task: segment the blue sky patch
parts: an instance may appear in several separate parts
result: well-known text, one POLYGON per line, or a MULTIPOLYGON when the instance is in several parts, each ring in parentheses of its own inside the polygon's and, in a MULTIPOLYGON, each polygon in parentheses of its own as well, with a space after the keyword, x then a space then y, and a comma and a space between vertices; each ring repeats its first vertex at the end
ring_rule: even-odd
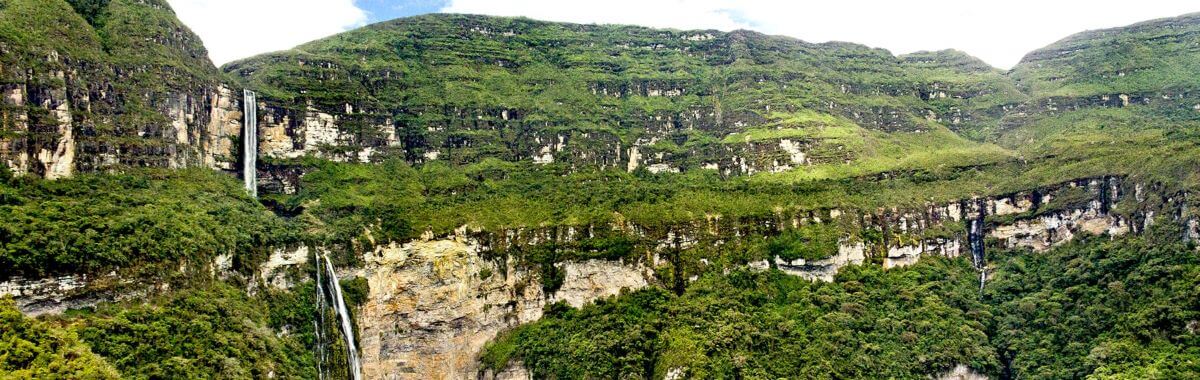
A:
POLYGON ((443 8, 448 4, 449 0, 355 0, 355 5, 368 12, 368 22, 372 23, 390 20, 392 19, 436 12, 443 8))

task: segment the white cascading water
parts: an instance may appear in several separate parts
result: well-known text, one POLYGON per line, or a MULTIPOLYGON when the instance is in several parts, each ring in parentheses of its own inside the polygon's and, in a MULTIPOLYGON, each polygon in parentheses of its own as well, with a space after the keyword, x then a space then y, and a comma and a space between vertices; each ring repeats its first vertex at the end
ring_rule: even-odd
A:
POLYGON ((345 303, 341 287, 331 262, 326 255, 322 255, 324 260, 327 273, 327 280, 330 284, 329 289, 332 291, 333 305, 339 318, 341 327, 348 352, 348 359, 352 380, 361 380, 361 364, 359 360, 353 329, 349 313, 345 303))
POLYGON ((981 221, 982 216, 978 219, 971 220, 970 230, 968 232, 968 245, 971 252, 974 265, 980 272, 980 290, 982 291, 986 281, 986 266, 984 254, 984 234, 981 221))
POLYGON ((244 107, 244 121, 245 127, 243 133, 243 160, 244 164, 243 171, 245 188, 249 192, 251 196, 257 197, 257 183, 256 170, 257 148, 257 134, 256 97, 254 92, 249 90, 244 90, 243 109, 244 107))
POLYGON ((317 360, 318 380, 324 380, 325 378, 322 364, 323 360, 323 350, 321 347, 321 341, 320 330, 321 328, 316 319, 313 322, 316 333, 317 345, 317 360))
POLYGON ((322 333, 325 324, 324 319, 324 301, 325 295, 321 275, 322 268, 321 263, 321 255, 316 251, 314 251, 314 257, 317 268, 315 272, 317 280, 316 285, 317 292, 316 297, 317 309, 316 307, 317 317, 314 321, 316 339, 318 380, 324 380, 326 377, 323 367, 325 356, 325 352, 322 333))

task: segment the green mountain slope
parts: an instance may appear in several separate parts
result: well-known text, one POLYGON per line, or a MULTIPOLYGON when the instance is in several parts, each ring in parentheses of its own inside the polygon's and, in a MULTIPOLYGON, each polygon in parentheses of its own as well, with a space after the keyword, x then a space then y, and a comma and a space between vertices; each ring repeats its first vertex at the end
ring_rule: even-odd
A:
POLYGON ((863 166, 846 172, 857 174, 897 169, 896 162, 908 155, 924 153, 1002 158, 1004 151, 966 139, 950 131, 996 122, 996 108, 1023 98, 996 70, 955 51, 896 58, 884 50, 846 43, 816 44, 746 31, 733 32, 660 30, 641 27, 552 23, 526 19, 460 15, 428 15, 380 23, 284 51, 228 64, 223 69, 263 93, 272 106, 295 110, 310 109, 337 117, 339 131, 346 136, 336 148, 355 150, 365 147, 394 148, 409 162, 443 160, 462 165, 493 157, 509 161, 564 162, 572 167, 651 168, 660 171, 714 167, 726 174, 790 170, 825 172, 828 166, 863 166))
POLYGON ((1192 92, 1200 86, 1200 81, 1195 74, 1200 68, 1196 58, 1200 53, 1200 13, 1143 22, 1123 27, 1078 33, 1028 54, 1012 71, 1012 76, 1022 90, 1027 92, 1036 99, 1055 97, 1078 98, 1128 93, 1133 102, 1140 96, 1168 94, 1182 95, 1192 92))
POLYGON ((0 370, 21 371, 59 364, 66 377, 80 365, 97 377, 313 378, 315 365, 341 374, 346 352, 329 307, 317 298, 312 253, 328 254, 340 272, 366 359, 375 371, 432 378, 426 358, 444 354, 470 369, 477 352, 437 344, 470 340, 475 347, 502 331, 535 314, 579 277, 577 264, 633 268, 648 287, 577 309, 549 303, 544 320, 503 333, 481 354, 486 370, 521 362, 539 377, 697 377, 930 378, 960 366, 997 377, 1195 378, 1197 358, 1197 203, 1188 195, 1200 186, 1200 148, 1193 15, 1080 34, 1031 54, 1009 73, 955 50, 902 55, 850 43, 813 43, 752 32, 685 31, 463 15, 429 15, 385 22, 215 69, 197 39, 161 0, 0 0, 0 282, 75 292, 31 302, 23 286, 5 286, 23 308, 81 307, 31 322, 0 300, 7 348, 0 341, 0 370), (241 115, 226 83, 258 91, 261 199, 247 196, 235 178, 205 169, 162 169, 235 163, 241 115), (828 269, 839 274, 831 283, 813 283, 801 275, 828 269), (455 314, 481 304, 478 315, 455 314))
POLYGON ((1178 17, 1149 21, 1124 27, 1079 33, 1029 54, 1008 74, 1020 89, 1029 95, 1030 101, 1011 108, 990 136, 1000 145, 1017 149, 1026 158, 1055 157, 1077 161, 1115 173, 1146 174, 1196 183, 1196 161, 1189 158, 1198 155, 1196 135, 1200 132, 1200 85, 1196 79, 1200 69, 1196 62, 1200 49, 1200 16, 1191 14, 1178 17))

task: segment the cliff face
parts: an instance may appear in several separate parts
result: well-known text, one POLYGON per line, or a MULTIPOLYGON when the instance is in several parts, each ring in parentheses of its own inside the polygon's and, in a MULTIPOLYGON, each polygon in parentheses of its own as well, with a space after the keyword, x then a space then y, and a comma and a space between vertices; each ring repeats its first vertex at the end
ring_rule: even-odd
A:
MULTIPOLYGON (((845 223, 858 227, 860 237, 846 236, 837 253, 827 259, 808 261, 775 259, 744 264, 763 269, 774 266, 789 274, 828 282, 844 265, 882 265, 888 267, 910 265, 922 257, 972 255, 973 239, 988 239, 988 247, 1026 247, 1039 251, 1068 241, 1083 233, 1117 235, 1141 231, 1154 220, 1188 225, 1186 239, 1200 239, 1200 229, 1183 209, 1187 194, 1162 193, 1157 188, 1112 177, 1082 180, 1004 196, 964 200, 917 209, 883 209, 861 214, 830 210, 821 213, 783 214, 768 220, 718 223, 714 220, 664 229, 625 224, 563 230, 554 229, 494 232, 459 230, 447 236, 429 237, 377 247, 361 256, 361 266, 342 269, 343 277, 365 277, 369 290, 366 301, 354 311, 366 378, 399 379, 452 379, 476 377, 480 370, 478 353, 487 342, 509 328, 541 319, 545 305, 561 301, 578 308, 594 300, 649 286, 668 286, 653 270, 675 250, 720 247, 736 250, 744 243, 809 223, 845 223), (620 260, 566 260, 554 264, 562 273, 561 285, 548 291, 543 273, 521 263, 514 251, 551 243, 565 244, 593 236, 599 230, 619 231, 641 241, 631 258, 620 260), (984 236, 973 237, 969 225, 982 220, 984 236), (882 239, 862 239, 866 231, 875 231, 882 239)), ((34 281, 16 279, 0 284, 0 294, 12 295, 26 313, 54 312, 107 300, 128 298, 156 289, 152 286, 135 286, 111 276, 84 277, 72 276, 34 281)), ((302 246, 293 248, 279 247, 260 267, 249 285, 287 288, 310 279, 293 270, 310 262, 314 248, 302 246)), ((229 271, 231 257, 221 257, 208 266, 180 270, 200 270, 220 275, 229 271)), ((701 258, 687 266, 702 271, 729 269, 701 258)), ((493 376, 521 378, 523 369, 517 365, 493 376)))
MULTIPOLYGON (((221 72, 211 66, 200 40, 176 19, 166 3, 158 0, 66 1, 7 0, 0 9, 0 78, 0 160, 16 172, 56 178, 105 168, 206 166, 228 170, 235 169, 241 114, 237 88, 244 85, 262 92, 260 150, 267 157, 290 158, 311 155, 337 160, 368 162, 396 156, 415 164, 439 160, 464 165, 486 158, 632 171, 675 172, 707 167, 728 176, 861 162, 882 154, 866 146, 895 143, 896 158, 926 150, 979 148, 967 140, 993 140, 1014 148, 1043 137, 1045 119, 1079 110, 1147 106, 1177 117, 1200 108, 1190 76, 1197 16, 1191 15, 1076 35, 1030 54, 1008 75, 958 51, 922 52, 899 57, 852 43, 817 44, 749 32, 671 31, 632 27, 577 25, 480 16, 434 15, 390 21, 308 44, 299 49, 252 58, 225 67, 242 85, 223 85, 221 72), (902 142, 913 136, 926 143, 914 148, 902 142)), ((276 187, 294 188, 294 181, 276 187)))
MULTIPOLYGON (((1191 74, 1200 71, 1186 63, 1161 65, 1137 58, 1137 67, 1097 76, 1118 84, 1109 88, 1063 74, 1080 69, 1075 58, 1132 49, 1106 31, 1077 36, 1030 55, 1010 77, 958 51, 926 52, 901 57, 853 44, 816 44, 747 32, 685 31, 548 23, 522 19, 438 15, 393 21, 226 66, 225 71, 261 94, 259 152, 274 159, 259 168, 267 192, 296 193, 305 169, 288 161, 309 156, 339 161, 370 162, 397 156, 414 165, 443 161, 464 166, 489 158, 565 167, 661 173, 708 169, 732 176, 925 155, 947 149, 974 154, 994 132, 1014 132, 997 140, 1015 143, 1044 130, 1036 123, 1072 113, 1145 106, 1158 110, 1194 112, 1192 83, 1154 87, 1114 78, 1156 78, 1164 67, 1191 74)), ((1200 239, 1200 224, 1187 209, 1187 193, 1120 176, 1102 176, 1007 194, 916 206, 858 210, 787 207, 743 217, 707 213, 685 222, 639 226, 616 215, 613 222, 578 225, 550 219, 524 227, 471 230, 388 243, 358 251, 343 246, 281 247, 248 280, 248 292, 267 287, 288 288, 309 279, 296 275, 315 251, 349 250, 359 264, 341 274, 365 278, 370 292, 354 313, 367 378, 466 378, 478 376, 480 348, 504 330, 541 318, 546 305, 561 301, 573 306, 647 286, 677 287, 701 273, 734 267, 773 268, 814 281, 830 281, 846 265, 906 266, 928 256, 968 256, 986 275, 988 247, 1047 249, 1085 234, 1136 234, 1156 221, 1186 225, 1185 239, 1200 239), (743 256, 761 242, 792 230, 819 224, 835 224, 841 233, 835 251, 816 259, 743 256), (613 238, 629 243, 629 251, 609 257, 587 242, 613 238), (554 252, 553 262, 531 262, 538 249, 554 252)), ((17 173, 55 178, 116 168, 205 166, 235 171, 242 117, 239 94, 208 61, 198 39, 158 0, 115 0, 86 3, 57 0, 0 0, 0 160, 17 173)), ((135 283, 115 272, 39 279, 12 278, 0 286, 28 314, 50 313, 153 292, 165 285, 135 283)), ((1133 31, 1182 58, 1194 36, 1194 16, 1133 27, 1133 31)), ((223 278, 234 265, 234 256, 225 253, 210 264, 179 269, 223 278)), ((497 379, 529 377, 518 363, 495 375, 497 379)), ((947 376, 975 377, 966 367, 947 376)))
MULTIPOLYGON (((787 215, 742 225, 712 225, 701 223, 661 229, 630 225, 599 226, 559 231, 553 229, 493 232, 460 230, 440 238, 426 237, 401 244, 382 246, 364 255, 361 268, 347 269, 345 273, 366 278, 371 292, 357 315, 365 372, 368 378, 423 379, 471 378, 481 373, 478 354, 483 345, 505 329, 540 319, 546 304, 562 301, 578 308, 598 298, 648 286, 671 286, 650 270, 665 261, 672 251, 727 247, 733 251, 746 242, 809 223, 847 223, 861 228, 859 236, 873 230, 884 239, 844 238, 838 252, 826 259, 809 261, 774 259, 744 264, 756 268, 777 267, 786 273, 813 280, 830 281, 844 265, 882 265, 886 267, 908 266, 923 257, 969 255, 983 271, 989 270, 985 252, 974 252, 969 248, 988 240, 987 249, 1024 247, 1039 251, 1064 243, 1084 233, 1118 235, 1140 232, 1158 216, 1158 221, 1188 225, 1187 239, 1200 237, 1194 221, 1182 219, 1185 194, 1163 194, 1150 186, 1123 182, 1120 178, 1111 177, 1075 181, 1032 191, 928 206, 922 209, 885 209, 859 215, 833 210, 817 214, 787 215), (621 231, 641 240, 633 259, 566 261, 555 264, 564 274, 561 287, 547 292, 542 273, 523 266, 512 252, 550 243, 562 245, 591 237, 598 230, 621 231), (979 236, 973 236, 971 223, 980 223, 979 236)), ((482 375, 486 378, 521 378, 527 374, 517 365, 499 373, 482 375)), ((687 264, 701 271, 730 269, 704 259, 687 264)), ((306 254, 280 253, 274 262, 298 264, 306 254)), ((959 371, 949 376, 972 376, 959 371)))
MULTIPOLYGON (((368 279, 372 294, 359 315, 366 374, 372 378, 470 378, 478 374, 478 351, 501 330, 540 319, 544 305, 561 300, 578 307, 598 297, 614 295, 623 289, 637 289, 661 281, 646 269, 674 247, 685 249, 719 240, 734 246, 737 238, 728 230, 679 226, 661 236, 636 226, 615 226, 650 239, 644 247, 648 261, 601 261, 565 262, 558 264, 566 273, 562 287, 551 293, 544 293, 538 274, 520 269, 511 255, 495 256, 496 240, 463 230, 442 239, 426 239, 380 248, 366 256, 360 274, 368 279)), ((830 282, 839 267, 852 264, 902 266, 931 255, 954 257, 971 253, 970 221, 983 221, 988 247, 1028 247, 1036 251, 1064 243, 1083 233, 1119 235, 1142 230, 1154 215, 1172 215, 1183 205, 1180 194, 1156 194, 1145 186, 1125 183, 1116 177, 1072 182, 1024 193, 938 205, 922 210, 881 210, 878 214, 854 215, 832 212, 828 219, 855 221, 865 230, 885 231, 886 241, 856 241, 849 238, 832 258, 805 263, 775 259, 773 265, 789 274, 830 282)), ((509 244, 536 245, 548 241, 586 238, 588 233, 582 229, 576 233, 504 233, 509 244)), ((826 216, 780 218, 769 229, 784 229, 826 216)), ((519 366, 488 376, 521 378, 523 371, 519 366)), ((1188 236, 1195 239, 1200 232, 1193 227, 1188 236)), ((741 226, 736 230, 757 230, 755 226, 741 226)), ((748 263, 763 268, 773 263, 748 263)), ((1169 222, 1187 224, 1186 219, 1169 222)))
POLYGON ((549 294, 543 292, 542 280, 535 274, 518 268, 511 259, 494 261, 482 258, 479 244, 461 236, 453 236, 445 239, 420 241, 380 248, 366 257, 361 273, 368 281, 372 293, 358 315, 363 352, 364 374, 369 378, 389 379, 410 378, 435 379, 456 379, 473 377, 479 366, 477 356, 484 344, 506 329, 541 318, 544 306, 559 300, 578 307, 596 298, 616 295, 624 289, 633 290, 647 286, 651 273, 642 265, 595 260, 557 264, 566 272, 562 287, 549 294))
POLYGON ((124 167, 168 167, 205 166, 229 170, 238 159, 234 142, 241 131, 240 97, 223 84, 198 37, 179 22, 165 2, 157 0, 116 0, 95 2, 52 0, 6 0, 0 4, 0 114, 0 161, 16 173, 58 178, 77 173, 124 167))
POLYGON ((900 59, 880 50, 852 44, 816 44, 750 32, 678 31, 633 27, 566 24, 521 19, 458 15, 428 15, 381 23, 311 43, 293 50, 260 56, 226 65, 224 70, 260 92, 265 103, 264 154, 282 158, 311 154, 336 160, 371 161, 390 153, 413 163, 441 161, 464 165, 487 158, 578 167, 662 172, 706 168, 733 175, 786 170, 807 165, 846 162, 875 154, 861 148, 860 133, 884 141, 908 134, 928 135, 931 147, 967 144, 945 128, 991 122, 990 106, 1018 101, 1022 97, 1001 73, 960 52, 929 53, 900 59))

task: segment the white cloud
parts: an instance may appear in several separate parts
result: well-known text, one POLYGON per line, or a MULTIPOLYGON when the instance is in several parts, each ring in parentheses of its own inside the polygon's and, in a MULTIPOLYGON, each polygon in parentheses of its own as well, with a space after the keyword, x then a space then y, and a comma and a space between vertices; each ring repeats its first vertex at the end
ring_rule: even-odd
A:
POLYGON ((855 42, 888 49, 897 54, 951 48, 963 50, 1001 68, 1010 68, 1026 53, 1076 32, 1091 29, 1120 26, 1148 19, 1173 16, 1200 10, 1194 0, 1144 0, 1131 3, 1125 0, 1060 1, 1052 0, 999 0, 985 1, 939 0, 911 1, 867 0, 774 1, 764 0, 611 0, 592 2, 553 0, 454 0, 443 10, 448 12, 516 16, 556 21, 591 23, 614 23, 685 29, 707 28, 725 30, 744 28, 771 34, 787 35, 812 42, 835 40, 855 42))
POLYGON ((211 59, 218 65, 234 60, 267 52, 287 49, 306 42, 341 32, 365 24, 368 14, 354 5, 353 0, 168 0, 180 19, 201 37, 209 51, 211 59))

